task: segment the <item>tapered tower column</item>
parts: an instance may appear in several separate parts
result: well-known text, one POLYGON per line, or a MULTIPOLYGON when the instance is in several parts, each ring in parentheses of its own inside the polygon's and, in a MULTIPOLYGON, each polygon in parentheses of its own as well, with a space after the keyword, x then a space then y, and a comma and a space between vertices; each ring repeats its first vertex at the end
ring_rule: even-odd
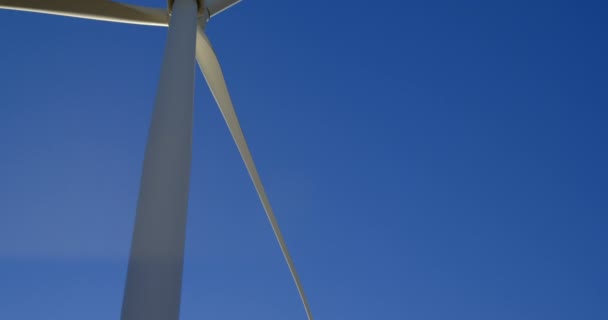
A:
POLYGON ((191 158, 194 83, 195 43, 198 5, 196 0, 175 0, 173 4, 160 78, 145 154, 136 217, 129 262, 121 316, 121 320, 178 320, 181 294, 181 290, 191 158))

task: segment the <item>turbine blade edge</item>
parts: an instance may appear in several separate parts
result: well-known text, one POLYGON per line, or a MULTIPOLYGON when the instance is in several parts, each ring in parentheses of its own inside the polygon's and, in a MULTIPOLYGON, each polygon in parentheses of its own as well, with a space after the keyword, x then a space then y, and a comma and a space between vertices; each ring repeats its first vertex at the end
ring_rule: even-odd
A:
POLYGON ((205 34, 200 24, 197 31, 196 52, 196 58, 200 68, 226 122, 243 160, 254 185, 256 191, 261 201, 268 219, 296 286, 306 313, 308 320, 313 320, 312 313, 309 304, 293 262, 264 188, 243 133, 227 88, 221 67, 209 40, 205 34))
POLYGON ((102 0, 55 0, 51 1, 47 0, 0 0, 0 9, 4 9, 48 14, 86 19, 139 25, 158 26, 167 26, 169 21, 169 17, 166 9, 154 8, 124 4, 117 2, 102 0))

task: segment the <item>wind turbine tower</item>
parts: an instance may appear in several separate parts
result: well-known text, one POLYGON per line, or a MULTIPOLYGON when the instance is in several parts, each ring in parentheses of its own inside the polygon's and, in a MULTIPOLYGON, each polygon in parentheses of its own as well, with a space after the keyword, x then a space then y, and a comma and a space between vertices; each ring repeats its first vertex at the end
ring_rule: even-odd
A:
POLYGON ((138 6, 103 0, 0 0, 0 9, 18 10, 79 18, 131 24, 168 27, 166 44, 144 158, 142 175, 121 315, 121 320, 178 320, 180 305, 192 147, 193 105, 195 69, 193 65, 197 62, 217 103, 246 166, 273 230, 297 288, 308 319, 313 319, 303 288, 273 212, 242 131, 229 94, 218 59, 204 31, 209 19, 234 5, 241 0, 168 0, 167 8, 154 8, 138 6))

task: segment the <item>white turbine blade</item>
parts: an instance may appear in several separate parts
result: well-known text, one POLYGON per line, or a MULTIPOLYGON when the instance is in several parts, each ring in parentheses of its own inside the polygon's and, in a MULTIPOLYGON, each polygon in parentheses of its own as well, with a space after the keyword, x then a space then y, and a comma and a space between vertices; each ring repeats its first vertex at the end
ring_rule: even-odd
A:
POLYGON ((242 0, 207 0, 206 3, 210 14, 210 18, 218 14, 236 4, 240 2, 242 0))
POLYGON ((313 318, 306 296, 285 242, 258 173, 241 128, 230 97, 218 59, 200 24, 197 31, 196 52, 196 58, 213 95, 227 124, 248 171, 266 213, 297 288, 309 320, 313 318))
POLYGON ((95 20, 132 24, 158 26, 167 26, 169 19, 166 9, 151 8, 139 6, 123 4, 116 2, 101 0, 0 0, 0 9, 7 9, 11 10, 33 12, 95 20))

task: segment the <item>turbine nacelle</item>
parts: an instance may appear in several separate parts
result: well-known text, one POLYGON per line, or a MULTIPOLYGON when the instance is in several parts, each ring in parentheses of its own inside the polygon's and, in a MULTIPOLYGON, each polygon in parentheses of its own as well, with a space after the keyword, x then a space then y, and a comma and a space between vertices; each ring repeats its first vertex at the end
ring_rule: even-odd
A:
MULTIPOLYGON (((203 17, 207 11, 205 5, 205 1, 203 0, 195 0, 198 6, 198 9, 199 17, 203 17)), ((175 2, 175 0, 167 0, 167 10, 169 15, 171 15, 172 14, 173 6, 175 2)))

